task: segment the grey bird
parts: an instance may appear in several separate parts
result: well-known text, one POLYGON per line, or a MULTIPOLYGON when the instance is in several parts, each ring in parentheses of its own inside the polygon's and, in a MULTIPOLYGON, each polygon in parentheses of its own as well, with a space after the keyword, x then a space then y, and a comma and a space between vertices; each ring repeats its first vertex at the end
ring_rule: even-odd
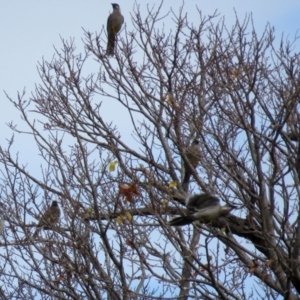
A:
POLYGON ((51 205, 44 213, 41 217, 37 226, 37 228, 33 236, 34 237, 36 237, 39 233, 42 228, 47 229, 51 228, 59 222, 61 212, 59 207, 57 201, 53 201, 51 205))
POLYGON ((110 56, 114 56, 114 52, 116 37, 117 33, 120 31, 122 26, 124 22, 124 18, 122 14, 121 13, 120 6, 116 3, 112 3, 113 11, 109 16, 107 20, 107 32, 108 38, 106 54, 110 56))
POLYGON ((205 224, 212 222, 220 217, 227 216, 232 210, 236 208, 235 206, 231 205, 220 206, 220 202, 218 198, 209 194, 198 194, 194 195, 189 195, 186 199, 186 206, 189 210, 189 214, 185 216, 182 216, 174 218, 168 222, 170 226, 181 226, 185 225, 190 224, 195 221, 199 221, 205 224))
MULTIPOLYGON (((196 138, 192 143, 186 150, 185 154, 189 162, 194 169, 198 166, 201 156, 200 150, 199 147, 199 142, 196 138)), ((185 161, 184 164, 184 168, 185 172, 183 180, 182 187, 185 192, 188 192, 188 188, 192 172, 190 167, 185 161)))

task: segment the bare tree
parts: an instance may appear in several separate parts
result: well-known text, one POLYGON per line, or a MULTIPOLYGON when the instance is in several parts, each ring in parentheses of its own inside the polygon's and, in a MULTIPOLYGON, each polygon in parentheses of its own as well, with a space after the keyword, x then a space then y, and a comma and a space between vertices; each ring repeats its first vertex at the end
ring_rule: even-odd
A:
POLYGON ((85 53, 77 53, 74 40, 64 41, 51 62, 44 61, 38 66, 41 82, 28 100, 23 93, 15 100, 7 95, 21 114, 24 125, 9 124, 15 135, 26 134, 28 141, 37 146, 38 156, 42 162, 39 170, 33 170, 14 154, 14 135, 0 150, 1 172, 1 211, 5 222, 1 243, 1 299, 92 299, 280 299, 300 299, 300 225, 299 200, 300 156, 299 99, 300 83, 299 54, 294 50, 298 37, 291 41, 283 39, 276 47, 274 28, 267 26, 260 37, 256 32, 250 15, 241 22, 237 17, 234 26, 229 30, 217 14, 207 17, 199 13, 199 24, 190 24, 182 11, 162 16, 159 9, 150 10, 143 19, 137 7, 132 16, 134 31, 123 30, 118 37, 115 59, 105 56, 105 34, 85 33, 85 53), (185 214, 185 192, 182 187, 183 165, 187 164, 186 149, 196 137, 199 141, 201 158, 196 169, 191 166, 190 193, 211 193, 226 203, 239 206, 231 215, 208 224, 195 223, 181 227, 170 227, 168 221, 172 216, 185 214), (36 238, 32 236, 39 217, 53 201, 58 201, 62 215, 59 226, 42 230, 36 238), (163 29, 163 21, 172 18, 174 27, 170 33, 163 29), (96 66, 96 74, 89 70, 96 66))

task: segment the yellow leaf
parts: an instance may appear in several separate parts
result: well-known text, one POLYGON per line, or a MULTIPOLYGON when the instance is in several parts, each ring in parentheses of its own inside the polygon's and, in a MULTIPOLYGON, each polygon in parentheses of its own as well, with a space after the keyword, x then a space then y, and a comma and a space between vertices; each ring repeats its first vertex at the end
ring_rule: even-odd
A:
POLYGON ((166 209, 168 204, 168 200, 167 199, 163 199, 162 202, 162 208, 165 209, 166 209))
POLYGON ((175 181, 173 181, 169 183, 169 188, 172 188, 177 187, 177 182, 175 181))
POLYGON ((116 165, 118 162, 119 161, 112 161, 111 163, 110 161, 109 168, 109 172, 111 172, 115 171, 116 165))
POLYGON ((163 94, 162 96, 162 100, 167 102, 168 106, 169 105, 173 104, 174 100, 173 94, 170 92, 166 93, 168 94, 163 94))
POLYGON ((124 220, 124 219, 123 215, 119 215, 116 219, 116 221, 118 224, 122 224, 124 220))
POLYGON ((128 212, 126 212, 126 216, 129 221, 131 222, 132 220, 132 215, 128 212))
POLYGON ((174 100, 174 98, 172 94, 170 92, 168 95, 167 104, 169 104, 169 105, 173 104, 174 100))
POLYGON ((86 215, 92 215, 93 211, 94 210, 90 207, 86 209, 85 212, 86 215))

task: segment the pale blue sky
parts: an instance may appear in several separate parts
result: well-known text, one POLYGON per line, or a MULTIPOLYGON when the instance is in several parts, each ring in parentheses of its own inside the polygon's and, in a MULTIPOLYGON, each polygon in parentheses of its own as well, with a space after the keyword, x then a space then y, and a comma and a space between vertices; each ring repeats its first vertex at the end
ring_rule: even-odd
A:
MULTIPOLYGON (((74 36, 78 49, 82 49, 83 29, 93 32, 99 32, 106 24, 107 16, 112 10, 111 1, 86 1, 68 0, 34 1, 30 0, 22 1, 1 1, 0 17, 1 21, 0 32, 1 45, 0 50, 0 85, 2 109, 0 111, 0 143, 4 146, 3 141, 12 135, 4 123, 13 120, 19 124, 19 114, 6 99, 3 90, 7 92, 11 97, 16 98, 17 92, 26 88, 28 98, 35 84, 40 82, 36 66, 43 57, 48 61, 52 58, 54 51, 53 46, 61 48, 60 36, 66 39, 74 36)), ((258 33, 262 32, 267 22, 275 27, 278 40, 283 32, 291 37, 295 35, 299 26, 300 1, 285 1, 267 0, 263 1, 223 0, 210 1, 204 0, 187 0, 184 6, 189 18, 196 25, 198 21, 198 14, 195 8, 196 4, 201 10, 204 15, 211 14, 216 10, 220 11, 220 16, 225 16, 225 22, 228 27, 235 22, 234 7, 241 21, 247 13, 252 12, 256 29, 258 33)), ((147 3, 159 5, 160 1, 129 0, 125 1, 119 1, 128 31, 132 27, 130 13, 135 3, 139 4, 145 16, 147 3)), ((178 7, 182 5, 182 1, 172 0, 165 0, 163 4, 163 11, 167 11, 172 7, 174 11, 178 12, 178 7)), ((16 137, 16 144, 19 138, 16 137)))

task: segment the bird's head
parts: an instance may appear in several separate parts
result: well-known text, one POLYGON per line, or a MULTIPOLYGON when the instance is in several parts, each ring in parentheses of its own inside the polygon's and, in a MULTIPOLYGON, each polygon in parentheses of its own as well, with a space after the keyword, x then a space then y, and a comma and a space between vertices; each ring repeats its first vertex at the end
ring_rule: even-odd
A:
POLYGON ((55 206, 53 207, 58 206, 58 202, 57 201, 53 201, 52 204, 52 206, 55 206))
POLYGON ((119 10, 120 8, 119 4, 115 3, 111 3, 113 8, 114 9, 119 10))

